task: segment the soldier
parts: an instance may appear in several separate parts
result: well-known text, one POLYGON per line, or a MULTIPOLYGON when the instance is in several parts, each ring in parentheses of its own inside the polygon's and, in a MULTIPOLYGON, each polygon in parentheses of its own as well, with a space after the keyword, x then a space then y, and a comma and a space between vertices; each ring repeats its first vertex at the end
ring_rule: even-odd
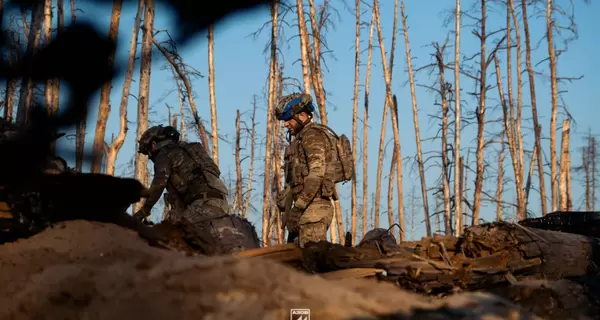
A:
POLYGON ((179 132, 171 126, 164 127, 159 125, 148 129, 141 137, 139 141, 139 153, 147 155, 154 164, 154 175, 149 194, 143 206, 134 216, 143 221, 150 215, 151 210, 166 188, 171 209, 168 219, 173 222, 182 219, 186 220, 202 232, 210 233, 220 247, 215 250, 220 253, 226 253, 258 247, 258 238, 253 227, 247 220, 229 214, 228 191, 224 183, 220 178, 220 170, 200 143, 188 143, 179 141, 179 132))
POLYGON ((278 199, 278 204, 281 210, 285 212, 285 223, 289 233, 288 242, 296 241, 301 248, 309 242, 327 241, 327 231, 333 218, 335 207, 333 202, 338 199, 335 193, 335 183, 349 180, 353 173, 353 168, 343 168, 352 164, 348 162, 348 155, 351 162, 351 152, 349 142, 345 136, 338 137, 330 128, 313 122, 313 113, 315 109, 310 95, 296 93, 283 97, 276 110, 276 116, 278 120, 283 121, 290 135, 294 137, 285 152, 286 189, 278 199), (293 199, 293 207, 290 206, 293 199))

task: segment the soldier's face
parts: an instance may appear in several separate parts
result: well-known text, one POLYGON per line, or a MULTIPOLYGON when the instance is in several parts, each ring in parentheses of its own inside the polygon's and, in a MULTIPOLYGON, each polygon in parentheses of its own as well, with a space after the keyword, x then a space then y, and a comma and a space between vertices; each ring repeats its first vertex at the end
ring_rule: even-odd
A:
MULTIPOLYGON (((288 129, 291 134, 294 135, 300 131, 301 130, 301 126, 296 119, 293 118, 289 120, 284 122, 284 126, 288 129)), ((303 112, 297 115, 298 120, 299 120, 303 123, 307 121, 308 117, 306 113, 303 112)))

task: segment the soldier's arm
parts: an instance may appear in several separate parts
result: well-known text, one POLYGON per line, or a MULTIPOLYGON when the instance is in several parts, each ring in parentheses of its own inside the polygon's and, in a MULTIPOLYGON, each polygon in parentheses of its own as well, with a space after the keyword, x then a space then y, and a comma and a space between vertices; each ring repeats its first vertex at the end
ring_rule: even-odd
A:
POLYGON ((304 148, 307 159, 307 163, 309 170, 309 175, 305 178, 303 189, 295 202, 294 206, 304 210, 313 199, 319 190, 323 179, 324 179, 326 166, 325 162, 326 158, 326 138, 323 133, 317 130, 309 130, 303 135, 302 142, 302 147, 304 148))
POLYGON ((164 153, 159 153, 156 157, 154 163, 154 176, 151 185, 149 189, 149 196, 147 197, 142 210, 146 215, 149 215, 153 206, 154 206, 159 199, 163 192, 166 187, 169 177, 171 173, 171 168, 170 164, 169 159, 164 153))

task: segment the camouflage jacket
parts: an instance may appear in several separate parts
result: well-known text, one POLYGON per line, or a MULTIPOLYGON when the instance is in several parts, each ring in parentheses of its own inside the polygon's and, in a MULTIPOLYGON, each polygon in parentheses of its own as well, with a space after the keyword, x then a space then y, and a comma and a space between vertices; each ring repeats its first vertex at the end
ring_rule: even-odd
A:
POLYGON ((151 159, 154 164, 154 176, 149 191, 149 195, 144 204, 142 211, 148 214, 152 208, 160 198, 163 192, 166 188, 170 198, 177 202, 189 204, 202 193, 212 192, 214 194, 219 194, 226 198, 228 192, 223 181, 219 178, 220 172, 210 158, 200 143, 194 143, 178 142, 180 143, 169 142, 162 147, 151 159), (198 158, 194 154, 202 154, 198 158), (191 154, 189 150, 195 151, 191 154))
POLYGON ((294 206, 302 210, 306 208, 315 197, 332 197, 335 183, 326 177, 327 163, 331 161, 333 156, 331 142, 328 136, 322 131, 318 129, 312 128, 313 123, 308 123, 295 137, 301 136, 301 139, 296 138, 291 142, 286 151, 286 161, 290 175, 290 183, 294 201, 294 206))

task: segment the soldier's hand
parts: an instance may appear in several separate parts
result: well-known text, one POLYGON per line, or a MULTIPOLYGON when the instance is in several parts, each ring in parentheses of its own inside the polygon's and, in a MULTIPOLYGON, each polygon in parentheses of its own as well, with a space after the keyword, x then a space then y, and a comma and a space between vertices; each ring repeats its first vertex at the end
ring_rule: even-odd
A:
POLYGON ((135 213, 134 213, 133 217, 142 222, 146 219, 147 215, 141 210, 140 210, 135 213))

